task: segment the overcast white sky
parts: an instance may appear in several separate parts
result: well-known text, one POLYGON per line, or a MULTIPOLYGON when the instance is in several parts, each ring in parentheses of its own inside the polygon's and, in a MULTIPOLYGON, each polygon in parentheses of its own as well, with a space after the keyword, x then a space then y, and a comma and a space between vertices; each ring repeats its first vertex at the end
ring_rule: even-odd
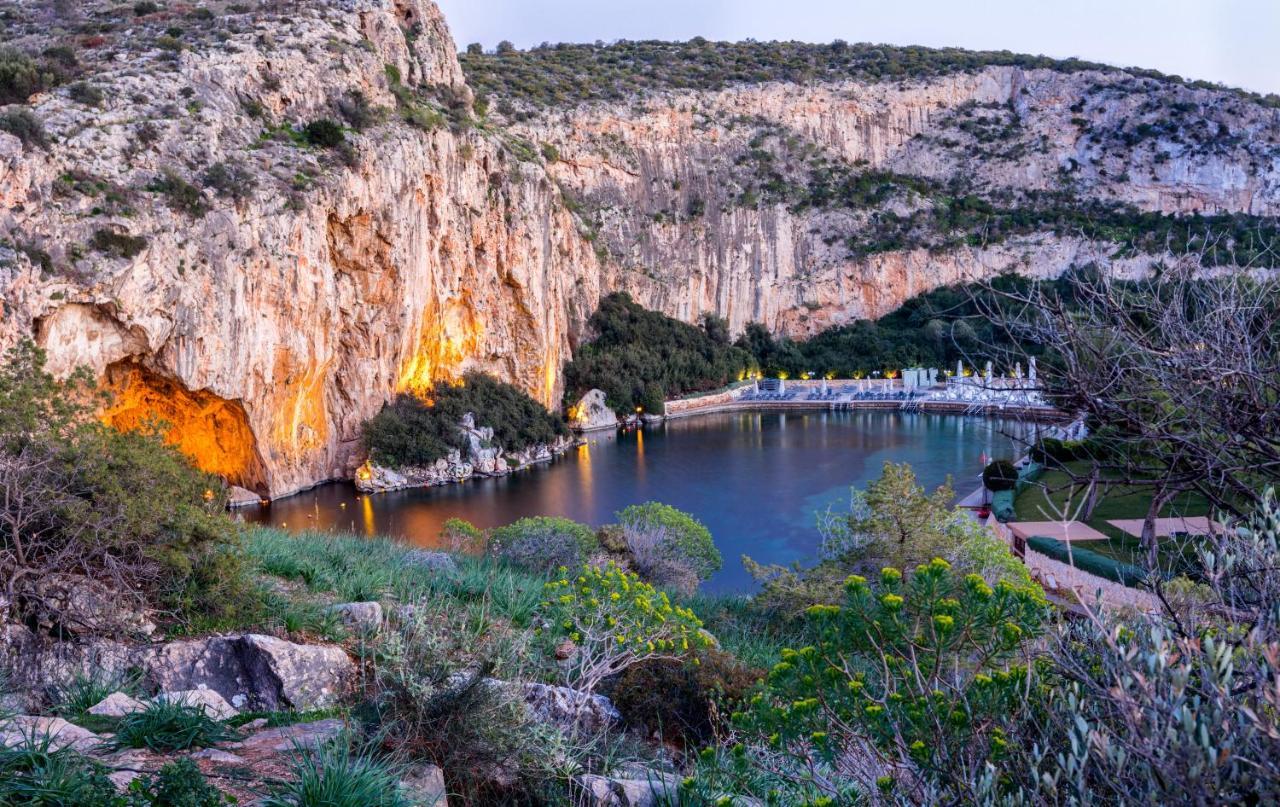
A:
POLYGON ((683 40, 699 35, 718 40, 779 39, 825 42, 840 38, 848 41, 1008 50, 1059 57, 1073 56, 1121 66, 1139 66, 1264 92, 1280 92, 1280 0, 932 0, 569 0, 439 0, 460 48, 475 41, 490 49, 504 38, 523 48, 547 42, 587 42, 625 38, 683 40))

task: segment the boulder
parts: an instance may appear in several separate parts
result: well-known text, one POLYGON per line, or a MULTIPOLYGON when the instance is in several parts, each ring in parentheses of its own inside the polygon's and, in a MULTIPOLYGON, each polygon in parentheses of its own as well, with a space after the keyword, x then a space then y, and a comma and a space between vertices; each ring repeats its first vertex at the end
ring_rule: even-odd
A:
POLYGON ((429 550, 417 549, 405 554, 403 561, 404 565, 426 568, 440 573, 451 574, 457 571, 456 561, 449 553, 429 550))
POLYGON ((347 692, 354 680, 355 666, 342 648, 331 645, 300 645, 266 635, 250 634, 244 636, 246 668, 250 669, 253 679, 274 685, 260 688, 260 697, 267 710, 292 709, 302 711, 326 708, 336 705, 347 692))
POLYGON ((381 605, 376 601, 337 604, 329 607, 329 611, 336 614, 350 631, 360 633, 376 633, 381 627, 383 619, 383 611, 381 605))
POLYGON ((67 747, 85 754, 102 745, 102 738, 92 732, 56 717, 21 715, 0 722, 0 745, 6 748, 26 745, 29 741, 42 742, 45 737, 49 737, 49 746, 51 750, 59 750, 67 747))
POLYGON ((618 428, 619 423, 616 413, 606 405, 606 395, 602 390, 594 389, 585 394, 578 403, 570 408, 570 424, 573 429, 584 432, 597 430, 618 428))
POLYGON ((349 688, 355 673, 355 666, 340 647, 329 645, 300 645, 266 635, 245 634, 181 641, 146 649, 138 660, 147 684, 156 691, 171 692, 207 688, 215 691, 237 708, 271 711, 286 709, 305 710, 324 708, 335 705, 349 688))
POLYGON ((394 470, 377 465, 371 462, 367 462, 356 470, 354 482, 357 490, 363 493, 382 492, 402 489, 410 486, 410 481, 403 475, 394 470))
POLYGON ((676 799, 678 788, 678 779, 655 772, 643 778, 613 778, 596 775, 584 775, 577 778, 576 782, 584 798, 584 804, 594 807, 656 807, 661 804, 670 804, 676 799))
POLYGON ((156 626, 147 617, 141 602, 100 581, 83 575, 48 574, 31 581, 18 596, 25 622, 39 633, 61 638, 84 637, 146 637, 155 631, 156 626))
POLYGON ((405 794, 415 807, 448 807, 447 791, 442 770, 438 766, 428 763, 417 763, 408 767, 403 773, 401 783, 405 794))
POLYGON ((228 499, 228 507, 235 509, 259 504, 262 500, 261 496, 255 492, 239 486, 232 485, 227 489, 228 499))
POLYGON ((575 733, 575 730, 593 734, 603 732, 621 722, 621 715, 607 697, 594 695, 570 688, 531 682, 508 682, 489 679, 487 683, 500 688, 524 703, 531 718, 536 721, 552 725, 566 733, 575 733))
POLYGON ((209 717, 219 721, 231 719, 240 713, 224 697, 214 690, 206 688, 196 688, 198 689, 163 692, 157 695, 155 700, 161 703, 178 704, 202 710, 209 717))
POLYGON ((121 717, 127 714, 145 710, 147 705, 122 692, 117 691, 112 693, 87 710, 88 714, 107 717, 121 717))

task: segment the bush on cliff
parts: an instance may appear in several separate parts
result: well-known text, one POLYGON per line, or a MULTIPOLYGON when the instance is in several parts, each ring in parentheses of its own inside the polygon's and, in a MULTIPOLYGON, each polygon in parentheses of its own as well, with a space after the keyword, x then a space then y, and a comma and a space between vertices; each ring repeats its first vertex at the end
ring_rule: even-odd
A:
POLYGON ((83 575, 108 584, 123 598, 136 597, 151 605, 177 612, 229 613, 241 599, 243 575, 233 548, 234 526, 224 513, 221 481, 192 467, 189 461, 164 441, 158 424, 143 431, 121 432, 101 424, 91 416, 99 397, 84 372, 60 382, 45 370, 45 354, 28 340, 9 350, 0 369, 0 584, 19 612, 39 605, 38 586, 56 575, 83 575))
POLYGON ((604 297, 588 324, 595 338, 580 347, 572 362, 565 367, 567 397, 574 401, 594 387, 605 391, 609 406, 620 412, 632 412, 638 405, 655 411, 663 399, 693 392, 717 389, 736 379, 751 366, 751 358, 745 351, 728 344, 723 337, 728 332, 716 319, 703 327, 689 325, 657 312, 646 310, 622 291, 604 297))
POLYGON ((460 383, 439 382, 420 395, 404 393, 398 396, 363 426, 365 446, 375 462, 391 468, 428 465, 445 456, 453 449, 467 450, 467 437, 458 426, 465 414, 473 414, 476 425, 493 428, 495 445, 507 451, 517 451, 540 444, 548 444, 569 433, 564 423, 520 389, 480 373, 468 373, 460 383))

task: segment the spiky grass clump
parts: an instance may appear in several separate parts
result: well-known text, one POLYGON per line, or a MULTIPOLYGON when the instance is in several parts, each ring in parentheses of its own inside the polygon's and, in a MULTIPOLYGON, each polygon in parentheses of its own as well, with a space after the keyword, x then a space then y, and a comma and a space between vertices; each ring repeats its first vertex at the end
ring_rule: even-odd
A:
POLYGON ((0 749, 0 807, 13 807, 33 805, 76 805, 80 807, 112 807, 118 803, 116 792, 103 767, 70 748, 55 749, 52 735, 32 733, 15 746, 0 749))
POLYGON ((137 692, 137 679, 126 676, 104 674, 100 669, 90 673, 78 672, 59 684, 52 686, 49 690, 50 699, 53 704, 52 711, 57 715, 73 722, 80 722, 88 715, 88 710, 116 691, 131 695, 137 692))
POLYGON ((146 748, 156 751, 183 750, 194 747, 208 747, 220 742, 238 738, 235 731, 208 716, 202 708, 182 703, 153 701, 145 710, 126 715, 119 720, 116 729, 116 744, 120 747, 146 748))
POLYGON ((401 788, 401 773, 395 765, 376 757, 367 750, 353 750, 345 737, 310 753, 299 750, 288 781, 281 784, 261 803, 263 807, 410 807, 411 803, 401 788))

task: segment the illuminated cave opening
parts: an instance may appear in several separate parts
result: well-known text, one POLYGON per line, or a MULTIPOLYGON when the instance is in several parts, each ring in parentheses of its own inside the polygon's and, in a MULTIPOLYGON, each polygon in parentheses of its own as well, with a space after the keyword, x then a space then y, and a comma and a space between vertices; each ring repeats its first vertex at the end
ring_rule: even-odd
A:
POLYGON ((191 459, 198 468, 225 478, 228 482, 265 495, 267 491, 265 468, 257 449, 257 444, 243 407, 239 402, 224 399, 205 390, 190 391, 178 382, 159 375, 137 364, 123 362, 107 367, 105 386, 113 397, 101 414, 102 421, 121 430, 137 429, 155 421, 162 421, 167 428, 166 440, 191 459))

